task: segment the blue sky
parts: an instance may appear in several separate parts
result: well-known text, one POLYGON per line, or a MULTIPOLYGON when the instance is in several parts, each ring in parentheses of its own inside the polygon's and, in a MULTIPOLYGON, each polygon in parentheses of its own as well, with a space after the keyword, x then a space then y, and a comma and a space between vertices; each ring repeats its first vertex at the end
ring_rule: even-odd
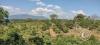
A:
MULTIPOLYGON (((38 8, 40 9, 40 7, 44 9, 45 8, 47 8, 46 11, 50 5, 51 7, 51 9, 50 10, 56 7, 56 8, 60 8, 55 10, 60 10, 60 12, 64 13, 63 16, 64 17, 69 14, 71 16, 73 15, 70 13, 83 13, 87 15, 91 15, 95 14, 100 15, 100 0, 0 0, 0 1, 2 4, 2 6, 7 6, 5 7, 9 6, 7 7, 19 8, 24 10, 28 10, 25 12, 30 12, 28 11, 32 12, 30 11, 35 10, 38 8)), ((15 14, 17 14, 16 12, 15 14)), ((10 9, 9 8, 9 10, 10 10, 10 9)), ((16 10, 16 9, 15 8, 15 10, 16 10)), ((59 12, 58 11, 58 13, 59 13, 59 12)), ((47 16, 47 15, 46 14, 46 16, 47 16)))

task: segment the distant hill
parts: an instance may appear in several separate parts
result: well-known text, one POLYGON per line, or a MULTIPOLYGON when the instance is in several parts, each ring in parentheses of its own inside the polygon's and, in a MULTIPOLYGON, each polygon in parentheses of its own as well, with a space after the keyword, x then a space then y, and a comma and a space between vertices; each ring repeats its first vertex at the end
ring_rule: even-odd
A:
POLYGON ((13 15, 9 16, 9 19, 25 19, 29 18, 34 19, 49 19, 43 16, 36 16, 25 14, 20 14, 18 15, 13 15))

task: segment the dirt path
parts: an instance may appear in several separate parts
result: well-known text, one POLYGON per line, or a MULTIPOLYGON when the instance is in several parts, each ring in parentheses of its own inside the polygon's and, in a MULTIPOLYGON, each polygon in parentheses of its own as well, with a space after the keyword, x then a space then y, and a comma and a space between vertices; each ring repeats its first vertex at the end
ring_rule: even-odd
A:
POLYGON ((52 24, 49 29, 50 36, 53 38, 57 36, 56 32, 53 30, 55 29, 53 29, 55 24, 52 24))

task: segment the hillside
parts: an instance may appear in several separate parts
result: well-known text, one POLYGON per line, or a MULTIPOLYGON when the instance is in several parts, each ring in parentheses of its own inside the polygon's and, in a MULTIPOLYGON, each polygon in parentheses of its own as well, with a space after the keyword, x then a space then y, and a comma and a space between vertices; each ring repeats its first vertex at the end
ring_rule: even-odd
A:
POLYGON ((11 15, 10 14, 9 19, 25 19, 29 18, 34 19, 49 19, 43 16, 35 16, 37 15, 33 16, 35 15, 24 14, 21 14, 17 15, 11 15))

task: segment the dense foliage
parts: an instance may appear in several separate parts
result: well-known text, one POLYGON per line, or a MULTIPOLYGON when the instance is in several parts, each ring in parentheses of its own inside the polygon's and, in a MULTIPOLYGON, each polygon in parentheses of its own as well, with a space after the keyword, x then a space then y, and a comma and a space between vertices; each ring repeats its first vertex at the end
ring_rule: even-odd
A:
POLYGON ((9 15, 8 11, 4 10, 1 6, 0 9, 0 24, 2 23, 6 23, 10 20, 8 20, 8 15, 9 15))
MULTIPOLYGON (((11 23, 8 25, 7 26, 3 25, 0 26, 0 31, 1 29, 0 34, 0 45, 26 45, 24 44, 29 45, 35 45, 33 44, 40 45, 99 45, 100 44, 99 40, 93 39, 96 37, 93 37, 86 41, 83 41, 79 38, 75 38, 71 36, 72 37, 68 36, 67 37, 65 36, 60 36, 60 32, 61 34, 62 32, 65 33, 69 32, 67 31, 73 28, 70 27, 74 27, 74 22, 71 20, 59 20, 55 21, 55 23, 53 24, 56 24, 52 26, 54 26, 54 30, 57 34, 58 32, 58 35, 55 39, 51 38, 50 34, 49 33, 49 26, 50 28, 52 24, 51 24, 50 20, 46 20, 38 21, 40 20, 36 21, 37 20, 30 22, 21 22, 11 23)), ((100 21, 96 21, 94 24, 88 23, 90 21, 86 22, 86 19, 84 22, 80 22, 80 24, 78 24, 84 28, 86 28, 90 26, 91 28, 91 26, 95 27, 92 25, 96 25, 99 26, 99 23, 100 21), (88 24, 90 25, 85 25, 88 24), (84 24, 85 23, 87 24, 84 24)))

